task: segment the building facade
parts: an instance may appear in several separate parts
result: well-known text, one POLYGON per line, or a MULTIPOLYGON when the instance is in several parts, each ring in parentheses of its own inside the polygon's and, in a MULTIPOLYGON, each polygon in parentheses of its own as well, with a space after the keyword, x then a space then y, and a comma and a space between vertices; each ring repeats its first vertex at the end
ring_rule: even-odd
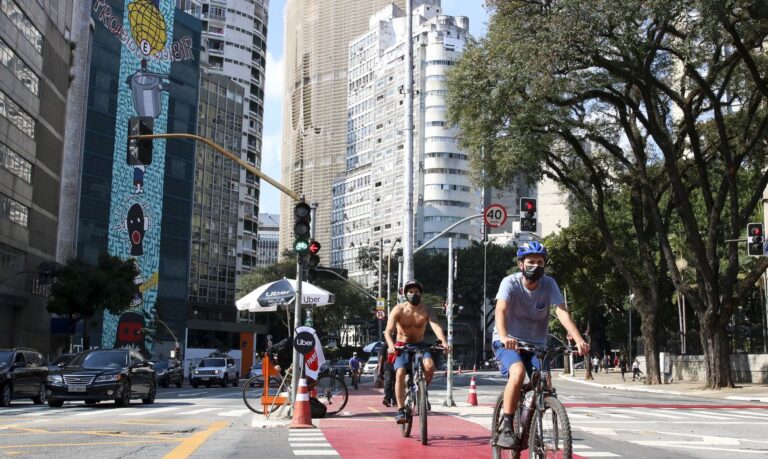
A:
MULTIPOLYGON (((281 167, 283 184, 307 198, 311 202, 320 204, 316 213, 316 238, 323 247, 331 247, 331 207, 327 204, 332 198, 333 180, 346 172, 348 64, 349 41, 367 30, 370 17, 391 2, 403 9, 406 0, 287 0, 284 9, 285 26, 284 31, 285 86, 283 108, 283 133, 281 167)), ((280 231, 280 250, 293 248, 292 225, 283 225, 280 231)), ((281 216, 292 216, 294 203, 288 196, 281 196, 281 216)))
POLYGON ((90 70, 77 237, 77 257, 94 264, 102 252, 135 261, 141 273, 135 280, 137 288, 132 309, 117 317, 106 313, 97 330, 87 329, 91 346, 111 347, 134 346, 155 356, 166 355, 175 344, 171 335, 182 341, 186 331, 190 263, 189 254, 195 162, 195 143, 188 140, 153 140, 150 156, 135 155, 127 147, 129 126, 139 117, 153 125, 153 132, 196 133, 199 75, 200 21, 176 8, 173 0, 163 0, 158 3, 107 0, 95 4, 90 16, 95 25, 90 70), (149 324, 144 320, 156 314, 168 327, 158 327, 157 340, 144 339, 143 335, 123 333, 126 329, 140 330, 149 324), (122 32, 113 24, 127 24, 129 28, 122 32))
POLYGON ((259 216, 259 231, 257 241, 256 251, 258 267, 267 267, 276 264, 279 258, 279 236, 280 218, 279 214, 260 213, 259 216))
MULTIPOLYGON (((406 18, 403 10, 393 4, 371 17, 369 30, 351 41, 349 46, 346 173, 334 182, 333 191, 331 264, 349 269, 350 276, 366 285, 371 285, 371 271, 363 269, 358 261, 361 250, 382 245, 386 254, 396 245, 403 232, 405 182, 403 156, 405 137, 402 133, 405 112, 403 87, 405 82, 406 18)), ((456 128, 449 126, 446 119, 446 72, 460 57, 469 36, 467 18, 444 16, 439 0, 416 1, 413 14, 414 84, 418 97, 414 99, 414 160, 415 247, 421 246, 451 225, 482 210, 482 193, 470 181, 468 155, 459 149, 456 128)), ((454 237, 454 248, 462 248, 483 237, 480 219, 458 227, 431 245, 431 249, 447 249, 448 237, 454 237)))
POLYGON ((55 353, 51 340, 49 315, 46 311, 48 288, 38 282, 37 272, 41 264, 56 261, 62 162, 64 148, 67 98, 69 86, 70 48, 67 37, 71 22, 73 1, 33 2, 18 0, 0 0, 0 347, 31 346, 46 354, 55 353))

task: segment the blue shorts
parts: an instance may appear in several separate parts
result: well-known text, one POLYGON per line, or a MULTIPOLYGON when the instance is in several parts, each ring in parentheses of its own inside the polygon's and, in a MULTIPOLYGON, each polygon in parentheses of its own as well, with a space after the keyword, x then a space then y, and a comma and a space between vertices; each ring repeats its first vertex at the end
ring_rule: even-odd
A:
POLYGON ((539 361, 533 352, 525 351, 518 351, 510 349, 505 349, 500 341, 493 341, 493 347, 496 359, 499 363, 500 372, 502 376, 509 376, 509 370, 515 363, 522 362, 525 367, 526 372, 529 378, 534 368, 549 371, 549 362, 545 362, 542 369, 539 361))
MULTIPOLYGON (((398 368, 403 368, 410 369, 409 361, 409 357, 411 354, 407 351, 401 351, 397 356, 393 364, 395 372, 398 368)), ((406 343, 409 345, 418 347, 424 349, 423 356, 424 359, 433 359, 430 349, 431 345, 428 344, 423 341, 418 343, 406 343)), ((396 344, 400 345, 399 343, 396 344)))

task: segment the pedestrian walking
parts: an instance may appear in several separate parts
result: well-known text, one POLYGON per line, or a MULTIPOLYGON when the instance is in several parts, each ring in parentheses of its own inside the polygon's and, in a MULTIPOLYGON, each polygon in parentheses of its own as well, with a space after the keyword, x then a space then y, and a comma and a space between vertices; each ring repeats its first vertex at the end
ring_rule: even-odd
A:
POLYGON ((593 372, 598 373, 599 360, 597 356, 598 355, 594 355, 591 360, 591 363, 593 368, 593 372))
POLYGON ((607 373, 610 367, 610 359, 607 353, 605 353, 603 358, 602 361, 603 367, 605 372, 607 373))
POLYGON ((620 369, 622 380, 623 381, 625 381, 625 374, 627 371, 628 364, 626 358, 622 357, 620 361, 620 369))
POLYGON ((632 366, 633 380, 634 382, 636 377, 639 379, 640 378, 640 374, 642 374, 639 367, 639 362, 636 357, 633 362, 632 366))
POLYGON ((618 370, 619 366, 619 359, 618 354, 614 356, 613 363, 613 370, 614 372, 618 370))

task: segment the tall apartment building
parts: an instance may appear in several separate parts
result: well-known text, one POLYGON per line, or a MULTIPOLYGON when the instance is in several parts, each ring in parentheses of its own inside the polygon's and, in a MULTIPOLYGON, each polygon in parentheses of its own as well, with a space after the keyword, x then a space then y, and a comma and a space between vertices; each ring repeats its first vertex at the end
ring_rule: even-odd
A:
POLYGON ((34 347, 45 353, 53 352, 50 336, 50 322, 46 307, 48 290, 37 282, 36 272, 40 263, 56 261, 60 186, 65 133, 67 96, 69 87, 70 47, 68 41, 73 5, 72 1, 49 2, 45 1, 0 0, 0 347, 24 345, 34 347))
MULTIPOLYGON (((346 171, 348 57, 350 40, 367 30, 370 17, 386 5, 393 3, 402 8, 406 0, 287 0, 284 8, 285 26, 284 32, 285 86, 283 109, 282 170, 282 183, 306 197, 308 201, 321 204, 316 213, 316 237, 324 247, 331 247, 330 205, 333 179, 346 171)), ((292 225, 283 224, 280 230, 280 251, 291 248, 293 242, 292 225)), ((292 219, 294 202, 286 196, 281 196, 281 216, 292 219)))
MULTIPOLYGON (((333 196, 331 265, 347 268, 351 276, 364 284, 371 285, 370 274, 362 271, 357 260, 360 248, 382 245, 387 253, 403 233, 404 215, 403 207, 405 183, 403 156, 405 137, 402 133, 405 112, 403 87, 405 83, 406 19, 403 9, 390 4, 371 18, 368 31, 351 41, 349 47, 348 120, 346 174, 334 181, 333 196)), ((446 124, 447 71, 460 57, 469 36, 467 18, 443 15, 439 0, 416 0, 413 11, 414 83, 418 96, 414 101, 414 171, 415 241, 416 247, 429 240, 457 221, 478 213, 482 209, 481 193, 469 179, 469 156, 458 148, 457 129, 446 124)), ((446 235, 454 238, 454 247, 461 248, 482 237, 481 221, 476 220, 458 227, 446 235)), ((429 247, 436 249, 447 249, 447 238, 441 238, 429 247)))
MULTIPOLYGON (((176 0, 180 8, 202 19, 203 51, 207 57, 207 65, 202 69, 206 73, 220 75, 228 78, 244 87, 242 110, 242 127, 240 147, 236 152, 241 158, 257 168, 261 167, 264 91, 269 0, 176 0)), ((260 183, 259 178, 241 169, 239 180, 239 204, 238 212, 236 277, 257 265, 254 247, 258 231, 258 223, 260 183)), ((229 305, 235 300, 232 296, 229 305)))
POLYGON ((257 239, 258 240, 256 248, 257 254, 257 267, 265 267, 273 265, 278 262, 279 254, 279 232, 280 218, 279 214, 260 213, 259 216, 259 231, 257 239))

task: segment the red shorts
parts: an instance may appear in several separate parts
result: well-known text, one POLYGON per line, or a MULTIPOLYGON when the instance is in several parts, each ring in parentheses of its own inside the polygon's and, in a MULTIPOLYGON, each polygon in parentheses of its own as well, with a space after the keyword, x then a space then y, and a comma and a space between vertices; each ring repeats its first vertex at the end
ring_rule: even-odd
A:
MULTIPOLYGON (((401 354, 401 350, 397 350, 393 353, 388 353, 387 358, 388 363, 392 365, 394 365, 395 361, 400 354, 401 354)), ((402 346, 407 343, 398 341, 396 342, 395 343, 395 347, 402 346)))

